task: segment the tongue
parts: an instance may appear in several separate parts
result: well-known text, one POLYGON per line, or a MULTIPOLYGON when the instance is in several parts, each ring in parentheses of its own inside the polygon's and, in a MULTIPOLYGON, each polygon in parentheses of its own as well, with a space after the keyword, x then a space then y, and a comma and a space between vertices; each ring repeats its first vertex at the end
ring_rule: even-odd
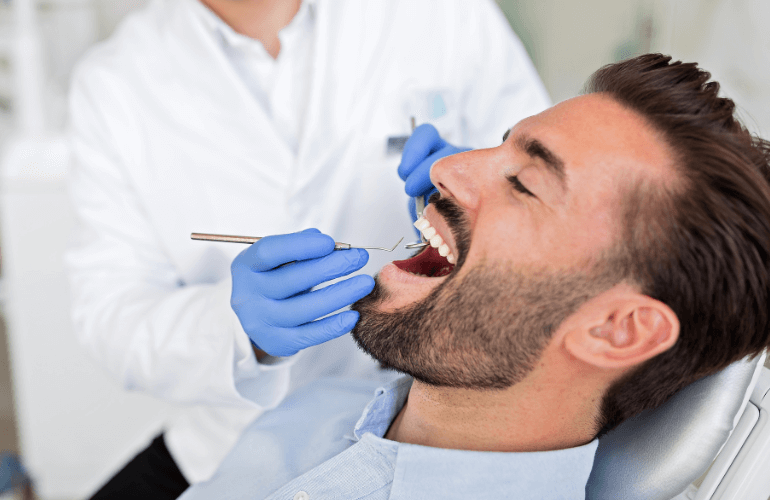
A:
POLYGON ((394 261, 393 264, 405 271, 414 274, 420 274, 432 277, 441 277, 450 274, 455 265, 449 263, 446 258, 441 256, 435 248, 428 246, 427 248, 414 257, 406 260, 394 261))

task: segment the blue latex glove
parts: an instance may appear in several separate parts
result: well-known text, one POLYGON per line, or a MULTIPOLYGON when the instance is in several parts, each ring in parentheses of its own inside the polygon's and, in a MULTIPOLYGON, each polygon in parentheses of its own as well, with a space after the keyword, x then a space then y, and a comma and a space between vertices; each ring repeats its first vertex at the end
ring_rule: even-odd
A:
POLYGON ((452 146, 440 137, 436 128, 429 124, 424 124, 417 127, 405 144, 401 162, 398 168, 398 174, 405 183, 406 194, 410 197, 409 210, 413 220, 416 220, 414 197, 421 195, 425 197, 426 205, 430 195, 437 191, 430 181, 430 168, 437 160, 450 155, 470 150, 470 148, 452 146))
POLYGON ((359 317, 359 312, 346 311, 318 320, 317 319, 352 303, 369 294, 374 288, 374 279, 367 275, 358 275, 318 290, 308 291, 313 287, 330 280, 347 275, 362 268, 369 259, 368 253, 361 249, 334 251, 334 240, 316 229, 310 229, 297 233, 264 237, 239 254, 231 265, 233 282, 231 305, 245 331, 255 346, 273 356, 290 356, 305 348, 322 343, 345 334, 353 328, 359 317))

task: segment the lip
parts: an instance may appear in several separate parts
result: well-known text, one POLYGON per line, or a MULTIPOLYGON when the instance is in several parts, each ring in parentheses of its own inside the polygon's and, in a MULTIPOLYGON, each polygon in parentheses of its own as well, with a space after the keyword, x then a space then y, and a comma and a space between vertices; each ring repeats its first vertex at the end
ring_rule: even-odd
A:
POLYGON ((432 204, 428 204, 423 212, 423 216, 437 232, 448 246, 456 259, 459 258, 459 254, 457 250, 456 242, 453 234, 445 220, 436 210, 432 204))
MULTIPOLYGON (((437 277, 420 276, 401 269, 393 263, 389 263, 378 272, 378 280, 389 290, 391 299, 382 305, 383 310, 394 310, 412 303, 428 295, 449 277, 449 275, 437 277)), ((425 209, 423 215, 447 244, 454 255, 458 256, 455 239, 443 217, 429 204, 425 209)))
POLYGON ((448 276, 433 277, 416 275, 401 269, 392 262, 382 268, 379 273, 380 277, 385 277, 389 279, 394 279, 402 283, 410 285, 427 285, 432 288, 439 282, 445 280, 448 276))
POLYGON ((399 268, 394 263, 389 263, 382 268, 378 274, 378 279, 386 288, 390 294, 390 299, 385 302, 382 306, 383 311, 392 311, 409 305, 427 296, 437 287, 446 280, 449 276, 435 277, 425 277, 412 274, 399 268))

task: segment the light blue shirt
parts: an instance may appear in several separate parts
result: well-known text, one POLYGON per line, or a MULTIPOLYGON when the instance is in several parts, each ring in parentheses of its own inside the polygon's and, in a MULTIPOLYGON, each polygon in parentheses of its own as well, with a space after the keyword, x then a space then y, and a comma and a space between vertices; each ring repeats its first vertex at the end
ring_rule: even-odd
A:
POLYGON ((364 499, 368 500, 455 499, 583 499, 598 440, 576 448, 554 451, 518 453, 467 451, 435 448, 392 441, 382 438, 405 402, 413 379, 403 377, 375 390, 377 382, 354 380, 328 379, 309 384, 289 397, 277 408, 265 414, 250 425, 212 478, 187 490, 181 499, 282 499, 291 500, 364 499))

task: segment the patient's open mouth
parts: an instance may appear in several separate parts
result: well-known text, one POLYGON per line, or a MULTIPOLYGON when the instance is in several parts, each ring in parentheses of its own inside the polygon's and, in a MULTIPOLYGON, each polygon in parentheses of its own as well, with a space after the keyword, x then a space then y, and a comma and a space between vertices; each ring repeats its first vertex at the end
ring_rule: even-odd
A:
POLYGON ((441 256, 435 248, 428 246, 416 256, 406 260, 394 261, 393 264, 402 270, 412 274, 428 277, 442 277, 451 273, 455 266, 449 263, 446 258, 441 256))
POLYGON ((431 244, 415 256, 407 260, 395 261, 392 263, 402 270, 412 274, 429 277, 441 277, 446 276, 451 273, 455 266, 456 258, 449 246, 426 219, 421 217, 414 224, 431 244))

